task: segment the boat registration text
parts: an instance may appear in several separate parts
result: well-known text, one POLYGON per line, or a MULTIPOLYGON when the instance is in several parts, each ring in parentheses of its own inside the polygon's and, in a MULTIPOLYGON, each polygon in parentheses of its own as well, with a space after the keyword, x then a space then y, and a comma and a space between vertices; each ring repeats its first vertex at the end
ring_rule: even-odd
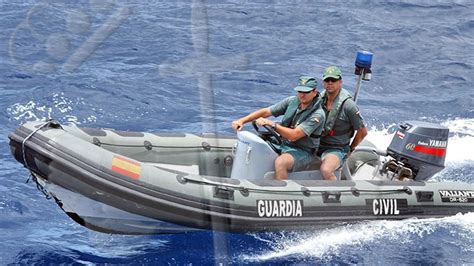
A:
POLYGON ((440 195, 442 200, 442 202, 447 202, 454 203, 458 202, 459 203, 470 203, 474 202, 474 191, 464 190, 439 190, 440 195))

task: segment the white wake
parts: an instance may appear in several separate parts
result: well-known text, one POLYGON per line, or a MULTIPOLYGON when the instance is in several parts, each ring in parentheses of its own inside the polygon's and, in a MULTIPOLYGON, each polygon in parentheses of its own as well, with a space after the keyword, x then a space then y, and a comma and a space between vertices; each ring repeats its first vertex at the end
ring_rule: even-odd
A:
POLYGON ((254 236, 260 240, 263 240, 270 244, 272 250, 258 254, 248 255, 246 254, 241 256, 241 260, 252 262, 263 262, 276 259, 296 257, 324 259, 340 255, 342 251, 347 251, 348 248, 363 248, 378 243, 385 246, 388 243, 396 243, 400 245, 407 245, 417 241, 418 237, 423 238, 430 235, 439 230, 447 229, 459 243, 466 243, 459 246, 465 252, 474 252, 472 235, 474 234, 474 213, 469 213, 464 215, 459 215, 443 218, 421 219, 410 219, 399 221, 376 221, 349 225, 308 233, 268 234, 265 238, 270 238, 265 240, 260 236, 254 236))

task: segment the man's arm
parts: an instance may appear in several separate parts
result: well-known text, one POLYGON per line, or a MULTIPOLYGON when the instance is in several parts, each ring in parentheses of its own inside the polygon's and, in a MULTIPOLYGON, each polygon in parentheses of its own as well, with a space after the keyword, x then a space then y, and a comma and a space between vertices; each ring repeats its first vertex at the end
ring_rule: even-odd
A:
POLYGON ((240 131, 245 123, 255 120, 258 118, 264 118, 268 117, 272 114, 269 108, 263 108, 251 113, 246 116, 232 122, 232 128, 235 130, 240 131))
POLYGON ((366 127, 363 127, 358 130, 350 146, 350 151, 352 152, 362 141, 367 135, 368 133, 368 131, 366 127))
POLYGON ((306 135, 302 129, 298 127, 294 128, 294 129, 283 126, 268 119, 262 118, 260 118, 256 121, 259 126, 262 126, 267 125, 273 127, 275 131, 281 135, 284 138, 292 142, 294 142, 298 140, 306 135))
POLYGON ((365 127, 365 123, 360 111, 357 105, 353 101, 349 100, 348 104, 344 107, 349 109, 347 111, 350 117, 350 122, 352 126, 356 131, 356 135, 354 137, 350 146, 350 150, 351 152, 361 143, 363 139, 367 136, 368 132, 367 128, 365 127))
POLYGON ((324 124, 325 118, 324 112, 320 109, 315 112, 308 118, 302 123, 295 128, 294 129, 277 124, 270 120, 262 118, 257 119, 257 124, 262 126, 265 125, 274 126, 276 132, 277 132, 283 137, 287 139, 292 142, 295 142, 304 137, 309 136, 319 128, 318 134, 319 134, 324 124))
POLYGON ((294 129, 282 126, 283 125, 276 124, 276 126, 275 131, 279 133, 282 137, 287 139, 292 142, 295 142, 305 136, 307 136, 306 135, 303 130, 299 127, 294 128, 294 129))

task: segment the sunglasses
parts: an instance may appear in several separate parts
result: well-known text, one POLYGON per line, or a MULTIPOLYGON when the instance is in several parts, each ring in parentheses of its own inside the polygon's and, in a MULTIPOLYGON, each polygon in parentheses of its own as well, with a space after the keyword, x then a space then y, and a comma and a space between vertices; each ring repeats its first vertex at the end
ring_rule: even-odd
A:
POLYGON ((298 91, 298 93, 307 94, 314 91, 316 89, 314 89, 310 91, 298 91))
POLYGON ((323 80, 326 82, 336 82, 340 80, 340 77, 339 79, 335 79, 335 78, 330 77, 323 80))

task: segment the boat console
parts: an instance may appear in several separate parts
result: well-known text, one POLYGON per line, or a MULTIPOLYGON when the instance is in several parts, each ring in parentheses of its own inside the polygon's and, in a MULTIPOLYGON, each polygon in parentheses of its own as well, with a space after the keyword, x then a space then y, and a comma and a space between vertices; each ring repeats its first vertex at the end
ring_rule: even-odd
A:
POLYGON ((258 136, 248 131, 239 131, 237 134, 237 141, 234 147, 233 154, 234 152, 234 163, 232 169, 231 178, 238 179, 247 179, 249 180, 262 179, 266 173, 274 171, 274 162, 278 155, 270 146, 268 143, 258 136))

